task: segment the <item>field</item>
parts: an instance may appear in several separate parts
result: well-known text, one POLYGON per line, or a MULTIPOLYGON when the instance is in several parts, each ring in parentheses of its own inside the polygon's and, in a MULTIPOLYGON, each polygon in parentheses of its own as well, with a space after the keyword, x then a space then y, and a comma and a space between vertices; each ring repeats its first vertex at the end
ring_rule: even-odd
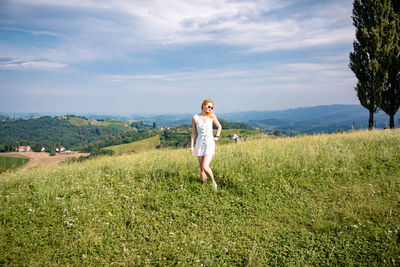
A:
POLYGON ((1 156, 8 157, 21 158, 25 158, 25 163, 19 166, 21 170, 25 170, 30 168, 39 167, 44 167, 57 165, 72 158, 77 158, 81 156, 88 156, 90 153, 81 153, 75 152, 67 154, 63 153, 58 153, 54 156, 50 156, 50 154, 46 152, 10 152, 6 153, 1 153, 0 158, 1 160, 1 156))
MULTIPOLYGON (((243 129, 223 129, 221 133, 220 140, 217 142, 220 144, 228 144, 233 142, 233 140, 231 140, 231 136, 236 133, 239 137, 239 141, 241 141, 251 139, 260 138, 265 137, 264 133, 259 132, 251 130, 243 129)), ((214 130, 214 135, 216 135, 217 130, 214 130)))
POLYGON ((78 126, 85 126, 89 125, 89 121, 85 119, 77 117, 69 117, 69 120, 73 125, 78 126))
POLYGON ((196 158, 190 156, 189 149, 173 150, 155 150, 141 153, 101 157, 80 163, 65 164, 54 167, 29 169, 23 172, 5 173, 0 176, 0 265, 186 265, 194 266, 237 265, 263 266, 274 265, 322 266, 331 265, 400 265, 400 130, 374 130, 340 134, 304 136, 292 138, 269 138, 217 146, 216 156, 212 164, 219 190, 214 192, 210 182, 201 184, 196 158))
POLYGON ((69 117, 69 121, 76 126, 86 126, 90 124, 92 125, 101 126, 108 126, 116 129, 122 132, 126 131, 131 128, 125 126, 125 122, 120 121, 112 119, 107 119, 103 121, 90 121, 82 118, 76 117, 69 117))
POLYGON ((11 169, 15 169, 26 164, 29 160, 29 158, 23 157, 10 156, 6 156, 0 155, 0 173, 1 173, 6 170, 11 169))
POLYGON ((151 150, 156 148, 160 143, 160 138, 159 136, 156 136, 142 140, 126 144, 111 146, 103 148, 105 150, 110 150, 114 151, 115 154, 118 155, 126 153, 136 153, 151 150))

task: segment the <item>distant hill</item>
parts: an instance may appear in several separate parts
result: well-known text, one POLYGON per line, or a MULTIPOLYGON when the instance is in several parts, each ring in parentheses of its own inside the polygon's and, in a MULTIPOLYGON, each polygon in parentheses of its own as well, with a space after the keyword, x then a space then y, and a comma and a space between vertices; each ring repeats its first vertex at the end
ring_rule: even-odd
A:
MULTIPOLYGON (((233 122, 243 122, 255 127, 262 127, 276 129, 282 129, 295 130, 308 133, 315 132, 325 132, 336 131, 339 129, 348 130, 354 127, 357 129, 368 128, 369 111, 360 105, 320 105, 322 106, 302 107, 282 110, 268 111, 250 111, 227 113, 217 113, 218 117, 233 122)), ((191 124, 191 120, 192 114, 167 114, 165 115, 135 115, 135 119, 151 122, 156 121, 158 125, 170 126, 182 124, 191 124)), ((374 115, 376 128, 386 128, 389 122, 389 116, 383 112, 379 112, 374 115)), ((399 111, 395 117, 395 125, 397 126, 400 118, 399 111)))
MULTIPOLYGON (((320 105, 322 106, 302 107, 282 110, 268 111, 250 111, 226 113, 217 113, 218 117, 231 122, 243 122, 255 127, 261 127, 265 128, 294 130, 307 133, 316 132, 327 132, 336 131, 339 129, 348 130, 354 127, 357 129, 368 128, 369 111, 360 105, 320 105)), ((115 119, 126 121, 130 120, 141 121, 152 124, 155 121, 157 125, 166 126, 173 126, 185 124, 191 124, 191 119, 194 114, 171 114, 147 115, 143 114, 119 115, 99 115, 91 114, 89 118, 100 118, 111 117, 115 119)), ((388 126, 389 120, 389 116, 382 112, 374 114, 375 124, 375 128, 384 128, 388 126)), ((0 112, 0 115, 9 117, 18 116, 18 114, 8 114, 0 112)), ((395 118, 395 125, 398 126, 400 117, 398 112, 395 118)), ((28 113, 22 115, 32 117, 40 115, 36 113, 28 113)), ((116 128, 122 125, 115 124, 116 128)))
MULTIPOLYGON (((245 122, 254 127, 265 127, 277 129, 286 129, 295 130, 308 133, 313 132, 324 132, 337 131, 338 129, 347 130, 354 128, 359 129, 368 127, 369 112, 360 105, 324 105, 326 106, 303 107, 291 109, 272 111, 253 111, 223 114, 219 116, 231 121, 240 121, 245 122)), ((375 125, 378 129, 387 127, 389 120, 389 116, 382 112, 374 114, 375 125)), ((396 114, 395 121, 396 126, 398 125, 399 113, 396 114)))

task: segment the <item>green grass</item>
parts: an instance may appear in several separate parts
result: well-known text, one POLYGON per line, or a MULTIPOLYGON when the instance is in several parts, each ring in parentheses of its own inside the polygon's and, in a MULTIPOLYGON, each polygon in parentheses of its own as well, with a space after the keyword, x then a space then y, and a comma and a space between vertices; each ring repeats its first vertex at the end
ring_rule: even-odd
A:
POLYGON ((209 182, 205 184, 200 183, 197 159, 190 156, 189 150, 158 150, 128 155, 102 157, 81 163, 73 163, 55 167, 1 174, 0 182, 0 265, 7 265, 188 265, 192 266, 239 265, 263 266, 274 265, 321 266, 330 265, 398 265, 400 261, 400 130, 375 130, 339 134, 253 140, 236 144, 218 146, 212 165, 220 190, 215 192, 209 182))
POLYGON ((74 125, 79 127, 80 126, 85 126, 89 125, 89 121, 85 119, 76 117, 70 117, 68 118, 70 122, 74 125))
POLYGON ((20 167, 27 163, 29 160, 29 158, 12 156, 6 156, 0 155, 0 173, 10 169, 15 169, 20 167))
POLYGON ((131 128, 124 125, 124 123, 108 123, 108 125, 106 126, 108 126, 115 129, 119 130, 120 132, 124 132, 130 130, 131 128))
POLYGON ((105 150, 110 150, 114 151, 115 154, 118 155, 126 153, 136 153, 151 150, 156 148, 160 143, 160 138, 159 136, 156 136, 142 140, 126 144, 111 146, 103 148, 105 150))
POLYGON ((119 130, 121 133, 130 129, 130 127, 126 127, 125 124, 126 122, 121 121, 113 119, 107 119, 103 121, 90 121, 90 124, 98 126, 110 127, 119 130))
POLYGON ((110 127, 118 130, 121 132, 123 132, 128 130, 131 128, 125 126, 125 122, 112 119, 107 119, 103 121, 90 121, 82 118, 74 117, 69 117, 70 122, 74 125, 77 126, 86 126, 90 124, 98 126, 110 127))

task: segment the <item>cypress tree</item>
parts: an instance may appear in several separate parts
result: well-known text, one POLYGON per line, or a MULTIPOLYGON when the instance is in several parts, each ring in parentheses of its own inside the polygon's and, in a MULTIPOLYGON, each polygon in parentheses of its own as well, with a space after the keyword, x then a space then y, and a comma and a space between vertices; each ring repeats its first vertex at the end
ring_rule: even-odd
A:
POLYGON ((388 52, 385 58, 382 63, 385 67, 388 73, 388 78, 382 96, 382 100, 381 107, 384 112, 389 115, 390 119, 389 124, 391 129, 395 128, 394 127, 394 116, 397 112, 400 106, 400 5, 398 0, 391 0, 391 7, 389 17, 389 22, 388 27, 386 31, 386 41, 388 48, 388 52))
POLYGON ((373 115, 380 109, 382 98, 382 92, 384 88, 387 77, 387 71, 381 66, 382 58, 385 53, 385 29, 387 29, 389 9, 390 4, 389 0, 355 0, 353 4, 353 24, 356 29, 356 39, 353 43, 354 52, 350 52, 350 62, 349 66, 358 80, 355 90, 362 106, 369 110, 369 129, 372 129, 374 124, 373 115))

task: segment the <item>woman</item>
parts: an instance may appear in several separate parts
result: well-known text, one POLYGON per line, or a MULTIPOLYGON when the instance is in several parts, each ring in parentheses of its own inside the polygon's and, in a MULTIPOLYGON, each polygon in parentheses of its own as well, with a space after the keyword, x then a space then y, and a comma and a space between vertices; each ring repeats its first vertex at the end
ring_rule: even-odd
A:
POLYGON ((222 128, 217 118, 213 112, 214 105, 213 101, 209 99, 205 99, 202 103, 201 108, 201 113, 193 116, 192 121, 191 148, 191 152, 193 156, 197 155, 200 167, 200 172, 203 183, 207 181, 207 175, 211 179, 214 189, 217 190, 217 185, 214 179, 213 172, 209 166, 214 154, 215 150, 215 143, 219 138, 222 128), (217 126, 218 130, 215 138, 213 136, 213 132, 212 125, 213 123, 217 126), (194 147, 194 140, 196 136, 196 131, 198 134, 196 141, 195 150, 194 147))

